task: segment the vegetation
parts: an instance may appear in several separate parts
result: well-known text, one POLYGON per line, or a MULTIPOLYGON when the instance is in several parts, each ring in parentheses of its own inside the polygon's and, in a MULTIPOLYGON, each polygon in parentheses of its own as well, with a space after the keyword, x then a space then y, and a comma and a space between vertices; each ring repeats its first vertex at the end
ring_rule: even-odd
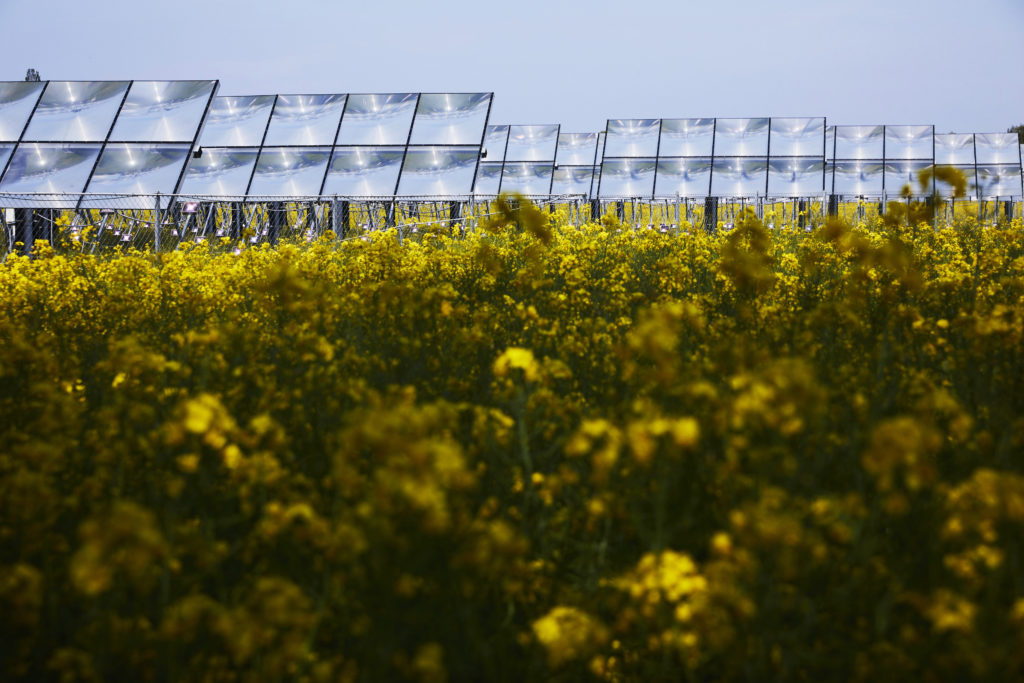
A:
POLYGON ((438 227, 400 241, 394 231, 269 248, 207 242, 170 253, 97 256, 41 250, 34 259, 11 255, 0 269, 0 674, 2 680, 607 680, 1009 680, 1024 677, 1024 224, 983 228, 971 219, 933 229, 918 205, 857 226, 834 220, 811 232, 767 229, 748 211, 729 232, 629 230, 612 218, 576 229, 529 208, 505 204, 484 232, 438 227))

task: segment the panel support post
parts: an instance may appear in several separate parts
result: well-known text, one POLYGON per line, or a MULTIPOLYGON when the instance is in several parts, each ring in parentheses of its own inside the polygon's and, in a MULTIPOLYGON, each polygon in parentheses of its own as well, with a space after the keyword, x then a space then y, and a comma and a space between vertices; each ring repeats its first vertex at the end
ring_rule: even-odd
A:
POLYGON ((457 201, 450 201, 448 206, 449 222, 449 226, 452 226, 461 220, 461 204, 457 201))
POLYGON ((712 234, 717 231, 718 197, 706 197, 705 201, 703 226, 705 231, 712 234))
POLYGON ((807 222, 807 202, 801 198, 798 205, 798 227, 802 229, 806 228, 807 222))
POLYGON ((22 242, 22 253, 26 255, 31 254, 34 237, 34 211, 31 209, 23 209, 15 209, 15 242, 22 242))
POLYGON ((347 235, 350 223, 350 201, 342 201, 340 208, 340 227, 339 236, 344 237, 347 235))
POLYGON ((625 221, 625 203, 622 199, 616 202, 616 214, 618 219, 621 223, 625 221))
POLYGON ((235 202, 230 205, 230 237, 231 241, 236 241, 241 240, 244 211, 244 204, 241 202, 235 202))
POLYGON ((154 248, 155 252, 159 253, 161 249, 161 230, 162 224, 160 192, 155 194, 154 211, 154 220, 153 224, 154 232, 154 248))
POLYGON ((596 223, 600 222, 601 216, 601 207, 599 199, 594 199, 590 201, 590 218, 591 222, 596 223))
POLYGON ((385 219, 386 227, 391 227, 395 226, 395 202, 390 200, 385 206, 385 219))
POLYGON ((838 217, 838 195, 830 194, 828 197, 828 217, 838 217))
POLYGON ((280 202, 271 202, 268 206, 268 217, 269 221, 268 240, 272 246, 276 246, 280 232, 284 211, 284 205, 280 202))
POLYGON ((1004 201, 1004 212, 1006 221, 1009 222, 1013 220, 1014 208, 1014 204, 1012 200, 1004 201))

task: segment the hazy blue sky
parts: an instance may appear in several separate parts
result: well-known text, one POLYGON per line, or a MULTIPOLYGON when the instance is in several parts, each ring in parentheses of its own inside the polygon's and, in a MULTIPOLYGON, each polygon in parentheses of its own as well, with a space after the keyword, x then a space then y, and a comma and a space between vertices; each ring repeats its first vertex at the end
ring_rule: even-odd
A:
POLYGON ((509 3, 457 0, 414 3, 373 0, 363 2, 198 0, 156 3, 139 0, 0 0, 3 52, 0 79, 21 80, 27 67, 39 69, 44 79, 221 79, 221 94, 438 91, 495 91, 491 123, 562 123, 564 132, 603 130, 605 118, 654 117, 826 115, 830 123, 935 123, 939 132, 993 132, 1024 121, 1024 0, 996 0, 908 2, 899 0, 813 1, 706 0, 702 2, 631 0, 561 3, 554 0, 521 0, 509 3))

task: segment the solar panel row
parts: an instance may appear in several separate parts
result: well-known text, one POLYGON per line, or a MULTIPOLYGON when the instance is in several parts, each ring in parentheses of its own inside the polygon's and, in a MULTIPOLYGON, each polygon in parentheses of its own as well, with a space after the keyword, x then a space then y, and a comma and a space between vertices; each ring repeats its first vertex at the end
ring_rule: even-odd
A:
POLYGON ((601 133, 563 133, 558 125, 488 125, 492 93, 422 93, 216 96, 218 81, 0 82, 0 194, 7 194, 6 205, 73 209, 97 194, 139 195, 139 208, 151 208, 153 193, 241 197, 334 197, 357 198, 489 196, 511 191, 540 196, 573 194, 594 198, 808 197, 829 194, 871 196, 896 195, 932 164, 955 165, 967 174, 972 197, 1022 196, 1021 149, 1014 134, 935 134, 933 126, 827 126, 824 117, 776 118, 610 119, 601 133))

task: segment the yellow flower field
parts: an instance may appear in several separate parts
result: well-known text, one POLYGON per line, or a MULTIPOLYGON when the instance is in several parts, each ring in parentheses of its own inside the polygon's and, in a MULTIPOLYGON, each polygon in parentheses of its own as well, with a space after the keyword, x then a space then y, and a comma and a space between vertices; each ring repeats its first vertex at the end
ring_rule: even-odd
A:
POLYGON ((90 255, 61 249, 5 260, 0 277, 0 681, 285 681, 1014 680, 1024 675, 1024 223, 981 228, 969 217, 951 225, 829 222, 811 232, 767 229, 748 211, 731 231, 632 229, 611 218, 577 228, 526 205, 470 232, 442 226, 400 238, 395 231, 254 248, 206 242, 168 253, 90 255))

